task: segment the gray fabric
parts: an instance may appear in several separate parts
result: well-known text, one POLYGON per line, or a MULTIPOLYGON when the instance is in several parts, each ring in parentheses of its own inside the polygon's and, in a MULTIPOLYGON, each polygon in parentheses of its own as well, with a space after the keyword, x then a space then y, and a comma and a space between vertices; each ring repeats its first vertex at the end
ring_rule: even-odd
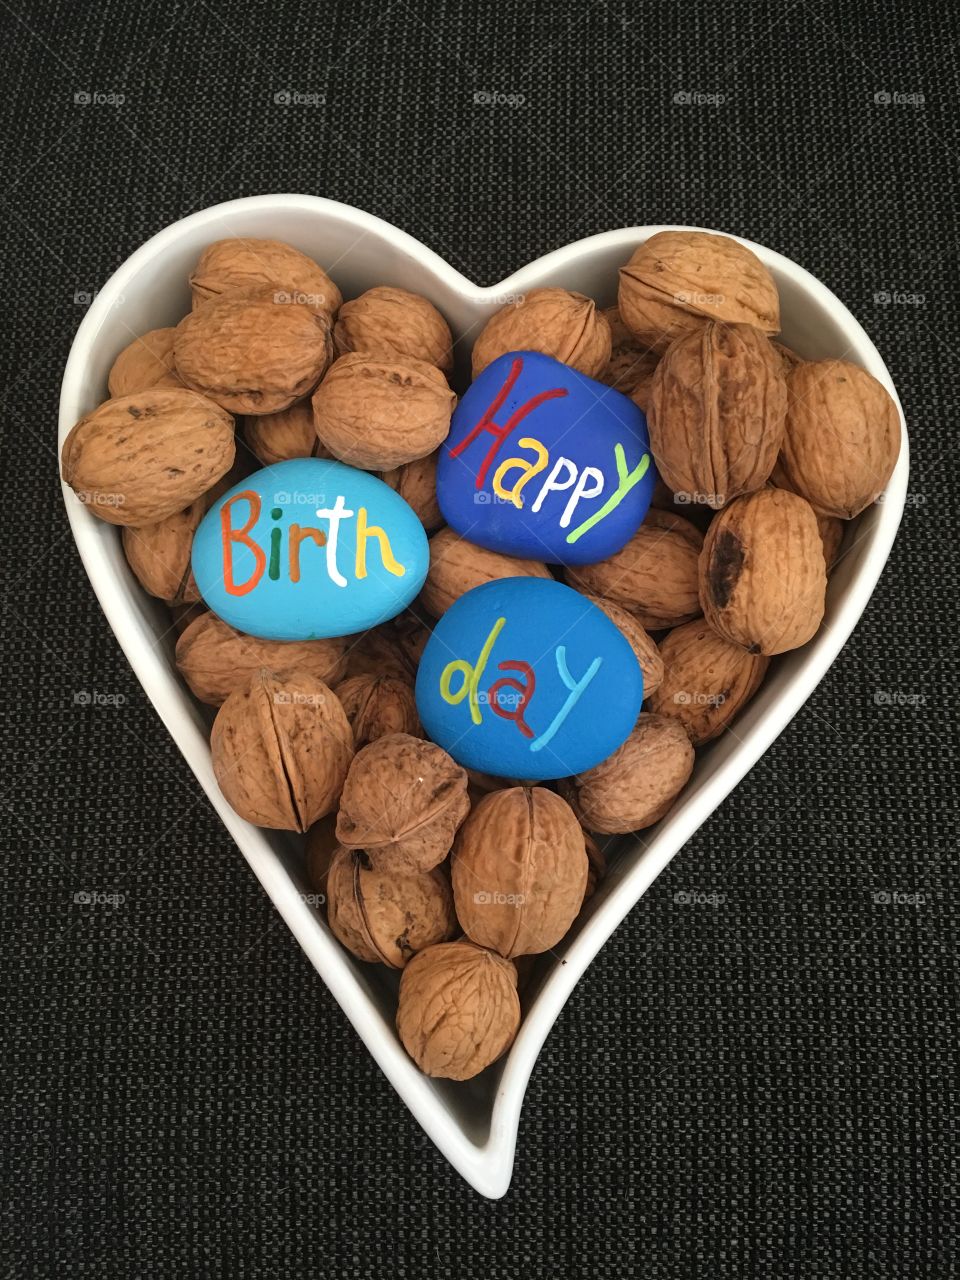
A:
POLYGON ((957 1274, 957 567, 958 508, 950 448, 957 434, 957 67, 955 15, 942 5, 528 3, 229 4, 207 0, 166 5, 16 0, 2 7, 7 59, 2 150, 6 334, 2 359, 5 741, 0 957, 3 986, 2 1275, 13 1277, 479 1276, 944 1277, 957 1274), (797 721, 645 897, 594 964, 547 1042, 527 1095, 514 1186, 502 1203, 482 1202, 447 1166, 399 1103, 256 885, 134 681, 83 574, 62 515, 54 450, 58 381, 84 299, 141 241, 177 217, 227 197, 273 190, 325 193, 407 228, 475 279, 491 283, 545 250, 610 227, 667 220, 743 233, 800 261, 840 295, 874 336, 903 396, 914 448, 911 501, 895 551, 861 627, 797 721), (719 904, 683 904, 682 893, 722 894, 719 904), (78 894, 123 895, 123 902, 78 903, 78 894))

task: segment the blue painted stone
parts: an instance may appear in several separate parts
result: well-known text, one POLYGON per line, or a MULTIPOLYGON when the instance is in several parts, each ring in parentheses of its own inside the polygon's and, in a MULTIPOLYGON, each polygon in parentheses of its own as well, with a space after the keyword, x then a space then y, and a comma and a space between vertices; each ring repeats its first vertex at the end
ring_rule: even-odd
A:
POLYGON ((463 594, 442 616, 424 650, 416 679, 416 701, 425 732, 463 766, 500 776, 537 780, 565 777, 585 770, 610 756, 632 732, 644 698, 642 670, 628 641, 604 613, 581 594, 556 581, 521 577, 492 581, 463 594))
POLYGON ((289 641, 348 635, 395 617, 414 599, 424 582, 429 562, 428 544, 422 525, 408 504, 377 477, 335 461, 307 458, 272 465, 235 485, 207 513, 193 537, 192 567, 201 596, 214 613, 239 630, 258 637, 289 641))
POLYGON ((628 397, 543 354, 511 351, 492 362, 469 387, 454 413, 449 436, 441 450, 437 475, 438 501, 445 520, 455 531, 476 544, 511 555, 567 565, 593 563, 613 555, 626 544, 639 527, 650 504, 656 479, 644 414, 628 397))

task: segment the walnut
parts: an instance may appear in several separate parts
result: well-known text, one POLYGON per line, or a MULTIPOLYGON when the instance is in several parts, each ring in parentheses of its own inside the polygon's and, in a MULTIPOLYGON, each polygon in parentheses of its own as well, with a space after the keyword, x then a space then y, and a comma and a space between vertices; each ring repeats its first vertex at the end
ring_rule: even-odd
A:
POLYGON ((210 299, 231 291, 255 289, 270 286, 285 301, 297 302, 331 320, 341 305, 340 291, 328 275, 315 261, 292 246, 280 241, 267 239, 231 237, 213 243, 204 250, 190 278, 194 309, 210 299))
POLYGON ((357 750, 380 737, 392 734, 418 735, 421 728, 414 694, 409 682, 385 675, 362 674, 343 680, 337 687, 337 694, 352 726, 357 750))
POLYGON ((445 869, 438 867, 429 871, 404 874, 376 870, 362 851, 341 848, 332 859, 327 878, 328 920, 333 935, 359 959, 400 969, 417 953, 432 945, 449 939, 458 931, 450 885, 445 869))
POLYGON ((758 689, 769 664, 769 658, 749 653, 725 640, 700 619, 674 629, 661 641, 660 648, 665 674, 663 682, 650 698, 649 708, 652 713, 675 716, 682 724, 695 747, 715 738, 732 722, 758 689))
POLYGON ((466 772, 439 746, 400 732, 377 739, 356 753, 343 789, 336 836, 345 847, 363 849, 377 870, 426 871, 443 861, 451 847, 455 833, 469 811, 466 772))
POLYGON ((424 607, 435 617, 440 617, 461 595, 477 586, 497 579, 521 576, 550 579, 552 576, 546 566, 540 562, 512 557, 475 545, 462 538, 449 528, 443 528, 430 539, 430 565, 420 599, 424 607))
POLYGON ((122 528, 122 543, 128 564, 141 585, 149 594, 171 603, 198 603, 199 597, 191 570, 190 558, 194 534, 209 505, 202 495, 187 507, 153 524, 140 527, 126 526, 122 528))
POLYGON ((338 354, 360 352, 390 361, 396 357, 411 357, 435 365, 446 373, 453 368, 452 336, 448 325, 436 307, 421 295, 399 288, 378 285, 342 306, 335 328, 334 335, 338 354))
POLYGON ((643 673, 643 698, 648 698, 656 691, 663 679, 664 669, 660 652, 654 640, 650 637, 634 615, 626 609, 612 601, 599 596, 587 594, 586 598, 603 611, 607 616, 621 631, 631 646, 643 673))
POLYGON ((694 749, 683 727, 676 718, 642 712, 630 736, 613 755, 590 770, 560 783, 560 789, 587 830, 602 834, 624 834, 649 827, 665 816, 689 778, 694 764, 694 749))
POLYGON ((786 409, 786 384, 781 359, 760 331, 746 324, 726 325, 709 322, 675 341, 663 355, 653 380, 649 419, 650 440, 657 467, 666 484, 677 494, 718 509, 737 496, 761 488, 773 470, 783 438, 786 409))
POLYGON ((668 516, 670 526, 658 524, 667 513, 650 510, 639 530, 621 550, 605 560, 589 565, 567 567, 565 574, 568 584, 588 594, 604 598, 633 614, 644 627, 653 630, 679 625, 698 616, 701 612, 698 594, 698 561, 701 538, 694 526, 680 517, 668 516))
POLYGON ((203 304, 178 324, 174 344, 176 371, 186 385, 206 395, 233 413, 251 415, 276 413, 312 391, 330 362, 333 348, 328 319, 305 305, 287 301, 272 287, 223 294, 203 304))
POLYGON ((230 470, 235 458, 233 419, 212 400, 189 390, 159 388, 109 400, 78 421, 64 443, 61 456, 63 479, 98 518, 116 525, 148 526, 184 510, 230 470))
POLYGON ((808 500, 818 512, 849 520, 873 502, 884 489, 896 465, 900 447, 900 416, 895 402, 880 382, 858 367, 840 359, 801 363, 791 371, 787 379, 788 399, 787 416, 780 465, 787 487, 808 500))
POLYGON ((436 481, 438 450, 424 457, 413 460, 395 469, 381 473, 380 478, 409 504, 428 533, 438 530, 444 523, 437 499, 436 481))
POLYGON ((336 814, 331 812, 313 824, 307 833, 305 843, 305 875, 309 887, 325 901, 327 893, 327 879, 333 859, 340 847, 336 837, 336 814))
POLYGON ((479 801, 457 835, 452 856, 452 877, 457 916, 470 939, 508 958, 550 950, 565 936, 581 907, 586 887, 588 865, 583 832, 568 803, 544 787, 516 788, 492 792, 479 801))
POLYGON ((706 537, 700 559, 700 597, 706 622, 722 637, 752 653, 777 654, 803 645, 816 633, 825 611, 826 567, 815 512, 806 500, 784 489, 767 488, 738 499, 714 518, 706 537))
POLYGON ((361 353, 341 355, 312 396, 316 434, 332 455, 346 463, 366 470, 387 471, 430 454, 447 438, 456 397, 436 366, 408 357, 381 358, 361 353))
POLYGON ((582 294, 555 288, 536 289, 508 304, 490 318, 478 336, 473 349, 472 368, 474 378, 500 355, 519 350, 541 352, 571 366, 588 376, 597 377, 606 369, 610 359, 612 343, 609 324, 591 299, 582 294))
POLYGON ((309 457, 328 458, 332 456, 319 440, 315 432, 311 399, 307 398, 296 401, 286 408, 273 413, 242 417, 239 423, 245 443, 263 466, 268 466, 291 459, 309 457))
POLYGON ((150 331, 134 339, 119 355, 111 368, 108 378, 108 389, 110 396, 115 398, 138 393, 157 387, 182 387, 183 384, 175 372, 173 352, 174 327, 166 327, 150 331))
POLYGON ((259 826, 304 832, 336 806, 353 753, 352 731, 336 695, 322 681, 297 672, 281 677, 260 670, 243 686, 231 693, 217 714, 210 740, 214 773, 223 795, 240 816, 259 826))
POLYGON ((178 669, 196 698, 216 707, 263 668, 279 675, 294 673, 319 680, 328 685, 336 684, 344 670, 347 639, 339 638, 286 642, 259 638, 238 631, 211 612, 205 612, 188 625, 178 639, 175 658, 178 669))
POLYGON ((352 677, 363 675, 386 676, 402 681, 413 688, 421 655, 431 632, 409 609, 385 624, 381 624, 358 637, 350 637, 347 658, 347 676, 352 677))
POLYGON ((404 969, 400 984, 397 1027, 402 1044, 421 1070, 428 1076, 457 1080, 471 1079, 497 1060, 511 1045, 519 1028, 520 1016, 516 967, 507 959, 464 940, 433 945, 413 958, 404 969))
POLYGON ((635 400, 639 407, 646 412, 651 382, 659 360, 659 353, 645 349, 625 325, 616 306, 605 308, 602 314, 610 325, 612 340, 611 357, 599 380, 635 400))
POLYGON ((675 338, 699 328, 706 320, 749 324, 767 334, 775 334, 780 326, 778 293, 771 273, 750 249, 727 236, 695 231, 666 231, 655 234, 637 248, 620 274, 618 305, 623 321, 641 345, 663 353, 675 338))

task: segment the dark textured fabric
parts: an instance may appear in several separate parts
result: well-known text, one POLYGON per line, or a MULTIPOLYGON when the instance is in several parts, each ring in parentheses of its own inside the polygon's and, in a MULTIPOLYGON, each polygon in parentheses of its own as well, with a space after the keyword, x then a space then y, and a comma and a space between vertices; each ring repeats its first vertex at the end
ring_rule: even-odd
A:
POLYGON ((350 4, 5 0, 2 183, 4 674, 0 964, 3 1004, 0 1273, 10 1277, 553 1277, 950 1277, 958 1266, 957 711, 958 496, 950 451, 957 436, 958 166, 956 15, 944 4, 531 2, 437 4, 362 0, 350 4), (667 221, 711 226, 752 237, 802 262, 846 301, 875 339, 902 393, 913 439, 911 498, 897 545, 865 618, 822 686, 766 758, 672 864, 594 963, 545 1046, 526 1098, 514 1184, 503 1202, 484 1202, 451 1171, 396 1098, 255 883, 133 679, 86 581, 61 511, 55 442, 58 379, 87 295, 145 238, 184 213, 238 195, 277 190, 321 193, 370 210, 412 232, 477 280, 491 283, 543 251, 612 226, 667 221))

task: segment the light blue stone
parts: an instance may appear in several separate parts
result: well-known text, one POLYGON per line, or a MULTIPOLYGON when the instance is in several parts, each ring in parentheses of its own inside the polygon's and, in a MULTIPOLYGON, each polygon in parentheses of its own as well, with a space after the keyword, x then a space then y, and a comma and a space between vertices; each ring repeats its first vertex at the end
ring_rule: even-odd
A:
POLYGON ((349 635, 393 618, 412 602, 424 582, 429 562, 428 542, 421 523, 406 501, 375 476, 334 461, 306 458, 283 462, 260 471, 232 487, 207 513, 193 538, 192 565, 199 592, 211 610, 236 629, 257 637, 290 641, 349 635))

